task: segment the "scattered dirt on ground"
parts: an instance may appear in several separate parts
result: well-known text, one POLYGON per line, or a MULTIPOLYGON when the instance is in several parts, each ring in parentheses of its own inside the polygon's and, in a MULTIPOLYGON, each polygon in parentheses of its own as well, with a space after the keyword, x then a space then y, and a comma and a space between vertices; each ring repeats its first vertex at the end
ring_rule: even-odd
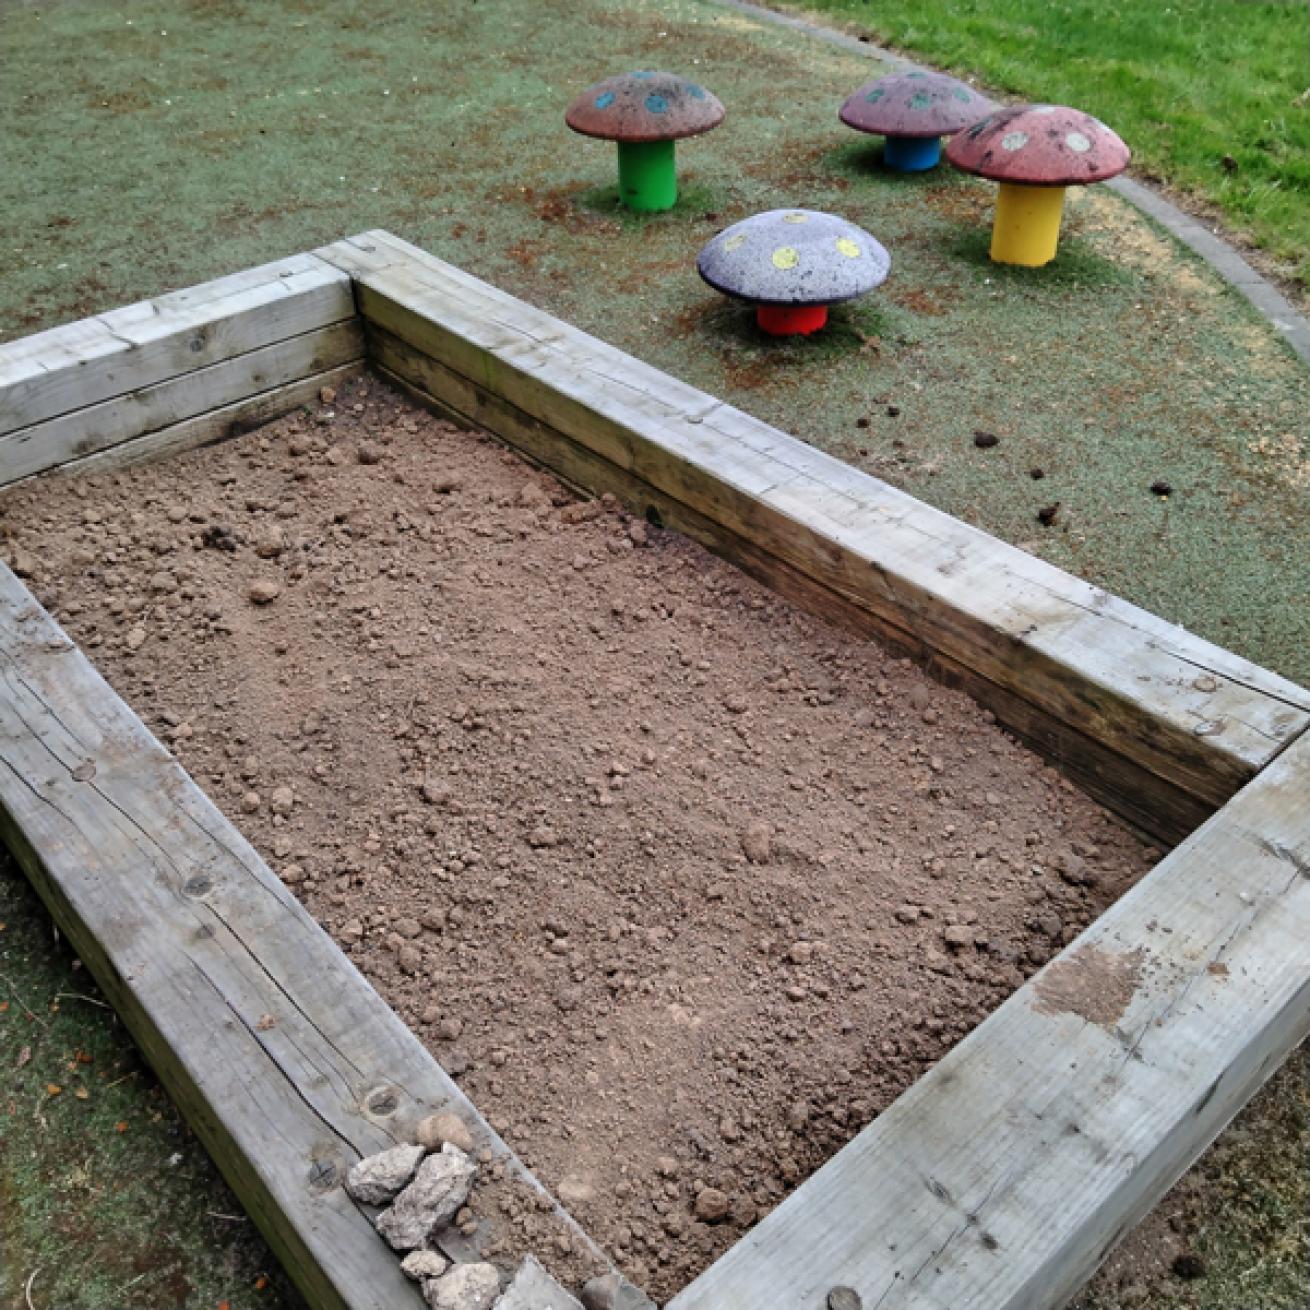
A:
POLYGON ((1130 885, 1155 858, 1085 797, 1005 736, 979 707, 869 643, 821 625, 690 543, 600 502, 582 502, 488 438, 460 432, 365 377, 322 405, 220 446, 118 474, 43 482, 0 499, 0 532, 36 591, 536 1171, 634 1279, 665 1298, 722 1252, 1130 885))
POLYGON ((1162 236, 1129 204, 1113 193, 1087 187, 1075 197, 1074 205, 1083 219, 1085 231, 1111 233, 1116 244, 1116 253, 1122 262, 1168 281, 1185 298, 1215 297, 1221 293, 1221 284, 1201 276, 1181 247, 1173 241, 1162 236))
POLYGON ((990 221, 990 215, 994 205, 994 198, 984 193, 952 183, 923 189, 920 194, 924 203, 942 217, 968 226, 990 221))
POLYGON ((909 287, 894 287, 887 293, 890 300, 901 307, 929 317, 938 317, 948 313, 959 298, 943 288, 932 289, 909 287))

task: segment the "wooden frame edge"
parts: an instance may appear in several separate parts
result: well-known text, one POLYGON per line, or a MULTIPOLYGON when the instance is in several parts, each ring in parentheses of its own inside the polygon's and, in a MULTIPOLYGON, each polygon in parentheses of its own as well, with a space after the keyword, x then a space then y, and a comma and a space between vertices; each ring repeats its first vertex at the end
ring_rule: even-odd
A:
POLYGON ((402 1275, 398 1258, 341 1186, 346 1170, 359 1158, 409 1139, 418 1118, 446 1108, 461 1113, 477 1142, 550 1205, 581 1248, 606 1267, 607 1259, 509 1149, 422 1044, 15 577, 0 564, 0 835, 309 1303, 324 1310, 392 1310, 423 1305, 417 1286, 402 1275))
POLYGON ((354 276, 371 362, 440 406, 490 430, 585 490, 612 490, 638 512, 653 508, 665 519, 820 613, 875 633, 966 689, 998 718, 1135 827, 1170 845, 1182 839, 1310 725, 1310 692, 962 523, 580 332, 384 232, 369 232, 317 252, 354 276))
POLYGON ((831 1286, 848 1285, 879 1310, 932 1306, 967 1310, 1015 1310, 1062 1305, 1208 1145, 1310 1030, 1310 737, 1302 737, 1142 880, 668 1306, 668 1310, 755 1310, 766 1304, 820 1307, 831 1286))
POLYGON ((351 277, 315 255, 305 253, 0 345, 0 487, 95 458, 104 466, 133 461, 147 452, 173 451, 227 435, 225 425, 268 420, 302 402, 313 379, 326 386, 352 366, 363 367, 364 347, 351 277))
MULTIPOLYGON (((951 605, 949 572, 941 595, 890 581, 862 552, 871 521, 848 503, 879 484, 660 374, 681 405, 679 420, 737 446, 738 464, 710 459, 681 433, 666 446, 659 431, 670 419, 640 387, 621 404, 560 385, 559 355, 593 340, 383 233, 367 233, 306 257, 347 275, 372 363, 415 396, 493 431, 583 489, 609 490, 701 540, 815 610, 893 641, 991 705, 1001 720, 1051 754, 1074 749, 1083 783, 1136 824, 1174 841, 1220 807, 1152 872, 670 1305, 672 1310, 750 1310, 781 1299, 819 1306, 831 1285, 851 1285, 884 1310, 928 1303, 991 1310, 1058 1304, 1216 1134, 1310 1026, 1310 693, 1137 610, 1126 626, 1166 703, 1115 693, 1097 704, 1113 721, 1070 723, 954 646, 916 628, 924 604, 951 605), (1163 657, 1207 682, 1182 691, 1155 667, 1163 657), (753 461, 789 467, 795 478, 754 482, 753 461), (800 493, 830 476, 822 517, 800 493), (1217 722, 1237 725, 1230 735, 1195 730, 1217 722), (490 311, 486 335, 462 327, 490 311), (785 552, 768 549, 779 527, 789 536, 785 552), (1180 745, 1188 756, 1171 777, 1167 766, 1180 745)), ((477 1113, 396 1016, 17 581, 0 565, 0 820, 20 862, 311 1303, 344 1310, 418 1303, 364 1214, 335 1186, 351 1157, 390 1144, 406 1122, 439 1105, 477 1113), (151 873, 132 892, 168 947, 144 961, 85 871, 105 863, 151 873), (295 982, 309 959, 342 981, 356 1035, 315 1009, 318 992, 295 982), (180 1001, 218 1007, 204 1050, 169 1013, 180 1001), (286 1122, 273 1145, 240 1123, 242 1097, 286 1122), (249 1085, 232 1071, 259 1068, 249 1085)), ((128 439, 66 467, 110 466, 217 439, 312 399, 320 387, 363 368, 359 358, 128 439)), ((1035 650, 1009 610, 995 622, 996 658, 1077 672, 1064 648, 1035 650)), ((597 343, 597 354, 572 361, 604 393, 616 358, 646 382, 654 371, 597 343)), ((1052 586, 1048 566, 1012 560, 1020 579, 1052 586)), ((1123 603, 1092 590, 1091 620, 1123 603)), ((93 359, 120 349, 89 328, 93 359)), ((478 1134, 512 1162, 508 1149, 478 1117, 478 1134)), ((77 324, 59 349, 77 349, 77 324)))

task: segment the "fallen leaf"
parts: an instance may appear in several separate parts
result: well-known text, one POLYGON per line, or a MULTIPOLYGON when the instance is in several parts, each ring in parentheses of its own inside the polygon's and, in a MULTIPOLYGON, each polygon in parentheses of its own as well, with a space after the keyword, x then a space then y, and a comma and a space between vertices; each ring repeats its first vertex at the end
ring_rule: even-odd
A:
POLYGON ((89 1064, 93 1063, 93 1057, 82 1049, 78 1049, 75 1054, 74 1058, 77 1063, 84 1064, 89 1064))
POLYGON ((89 1099, 89 1091, 84 1087, 79 1087, 75 1089, 74 1096, 80 1100, 85 1100, 89 1099))
POLYGON ((46 1088, 47 1094, 52 1098, 60 1095, 63 1090, 62 1086, 52 1083, 47 1083, 46 1088))
POLYGON ((121 1134, 127 1131, 128 1127, 128 1123, 125 1121, 118 1121, 115 1125, 115 1131, 121 1134))
POLYGON ((257 1277, 254 1284, 255 1290, 262 1291, 268 1286, 269 1280, 266 1275, 262 1274, 257 1277))
POLYGON ((7 1000, 3 1002, 0 1002, 0 1013, 6 1012, 10 1008, 10 1004, 7 1000))

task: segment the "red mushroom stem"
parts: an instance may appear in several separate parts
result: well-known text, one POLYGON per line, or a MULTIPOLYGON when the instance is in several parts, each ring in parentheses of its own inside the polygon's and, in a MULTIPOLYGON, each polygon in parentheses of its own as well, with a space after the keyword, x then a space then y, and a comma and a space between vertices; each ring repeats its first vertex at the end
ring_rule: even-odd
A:
POLYGON ((809 335, 824 327, 828 318, 828 307, 824 305, 798 305, 759 304, 756 311, 757 323, 761 330, 773 336, 809 335))

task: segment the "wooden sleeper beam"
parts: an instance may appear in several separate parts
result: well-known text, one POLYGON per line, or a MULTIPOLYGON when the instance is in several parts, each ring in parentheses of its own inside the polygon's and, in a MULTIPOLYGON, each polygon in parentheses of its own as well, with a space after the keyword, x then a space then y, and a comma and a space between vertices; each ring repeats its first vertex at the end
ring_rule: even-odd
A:
POLYGON ((870 477, 383 232, 370 232, 317 252, 353 277, 373 356, 393 376, 412 383, 434 401, 480 423, 588 490, 614 489, 638 512, 663 505, 674 523, 749 569, 766 561, 769 579, 822 614, 861 625, 936 667, 1123 817, 1169 845, 1180 840, 1310 725, 1310 692, 870 477))
POLYGON ((758 1310, 761 1306, 819 1308, 832 1285, 848 1285, 879 1310, 1025 1310, 1062 1305, 1310 1031, 1310 737, 1295 743, 716 1263, 671 1302, 667 1310, 758 1310))
MULTIPOLYGON (((340 1184, 354 1161, 407 1139, 421 1116, 454 1108, 525 1184, 542 1191, 451 1079, 231 824, 157 741, 6 567, 0 566, 0 834, 274 1251, 315 1310, 398 1310, 423 1304, 417 1288, 400 1271, 399 1261, 340 1184)), ((578 1246, 608 1264, 585 1235, 555 1206, 578 1246)))

